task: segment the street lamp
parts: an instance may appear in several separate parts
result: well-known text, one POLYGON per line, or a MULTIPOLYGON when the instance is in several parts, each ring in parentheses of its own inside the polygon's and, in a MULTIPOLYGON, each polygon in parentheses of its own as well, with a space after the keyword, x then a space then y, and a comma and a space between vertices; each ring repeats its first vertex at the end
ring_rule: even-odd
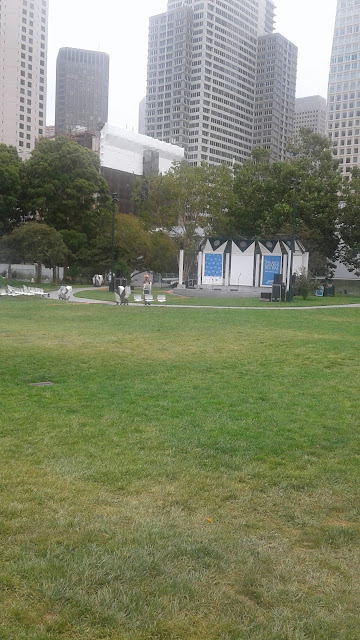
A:
POLYGON ((111 277, 109 285, 109 291, 114 293, 114 250, 115 228, 115 217, 116 205, 119 201, 118 196, 117 198, 117 193, 113 193, 112 196, 112 232, 111 255, 111 265, 110 270, 111 277))
POLYGON ((290 302, 293 300, 293 267, 295 247, 295 226, 296 216, 297 200, 297 196, 298 188, 301 181, 297 179, 294 179, 292 189, 294 189, 293 211, 292 216, 292 223, 291 246, 291 256, 290 260, 289 281, 289 289, 287 295, 287 301, 290 302))

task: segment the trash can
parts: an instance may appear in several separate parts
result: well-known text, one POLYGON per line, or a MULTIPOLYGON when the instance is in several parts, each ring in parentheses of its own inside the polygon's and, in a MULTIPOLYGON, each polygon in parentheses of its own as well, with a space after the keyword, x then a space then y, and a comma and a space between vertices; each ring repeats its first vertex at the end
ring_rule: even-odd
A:
POLYGON ((324 288, 324 297, 333 297, 335 294, 335 289, 334 285, 329 283, 325 283, 324 288))

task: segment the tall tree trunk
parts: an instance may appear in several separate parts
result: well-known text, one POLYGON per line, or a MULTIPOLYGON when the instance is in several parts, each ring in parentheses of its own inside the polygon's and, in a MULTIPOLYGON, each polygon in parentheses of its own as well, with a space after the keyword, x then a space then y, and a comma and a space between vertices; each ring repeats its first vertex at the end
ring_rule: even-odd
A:
POLYGON ((8 265, 7 276, 7 280, 10 284, 11 278, 12 264, 10 263, 8 265))

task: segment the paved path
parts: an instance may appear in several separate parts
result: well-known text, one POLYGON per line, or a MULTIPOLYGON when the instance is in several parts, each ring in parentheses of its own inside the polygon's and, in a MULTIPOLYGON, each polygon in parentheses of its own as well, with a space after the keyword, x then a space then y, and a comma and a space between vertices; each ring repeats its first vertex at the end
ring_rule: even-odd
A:
MULTIPOLYGON (((360 308, 360 304, 332 305, 307 306, 297 307, 286 306, 286 307, 277 306, 276 303, 267 306, 256 307, 248 306, 219 306, 211 305, 161 304, 149 305, 157 308, 162 307, 180 309, 188 309, 235 310, 285 311, 315 310, 326 309, 360 308)), ((90 287, 88 288, 83 288, 73 289, 73 293, 69 301, 72 302, 90 304, 98 304, 116 306, 116 302, 75 297, 75 293, 86 291, 94 291, 94 287, 90 287)), ((58 299, 58 295, 57 291, 50 292, 50 299, 58 299)), ((129 303, 129 306, 140 307, 144 307, 145 305, 138 303, 129 303)))

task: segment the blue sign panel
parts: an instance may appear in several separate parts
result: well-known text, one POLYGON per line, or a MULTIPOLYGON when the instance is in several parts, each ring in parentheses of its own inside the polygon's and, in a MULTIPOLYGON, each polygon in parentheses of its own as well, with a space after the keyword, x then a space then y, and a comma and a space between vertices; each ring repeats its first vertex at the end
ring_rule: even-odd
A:
POLYGON ((204 275, 205 277, 222 278, 223 272, 223 258, 222 254, 205 254, 205 264, 204 275))
POLYGON ((282 257, 278 256, 268 255, 269 256, 264 256, 263 261, 263 269, 262 286, 272 286, 273 284, 275 274, 281 274, 281 269, 282 257))

